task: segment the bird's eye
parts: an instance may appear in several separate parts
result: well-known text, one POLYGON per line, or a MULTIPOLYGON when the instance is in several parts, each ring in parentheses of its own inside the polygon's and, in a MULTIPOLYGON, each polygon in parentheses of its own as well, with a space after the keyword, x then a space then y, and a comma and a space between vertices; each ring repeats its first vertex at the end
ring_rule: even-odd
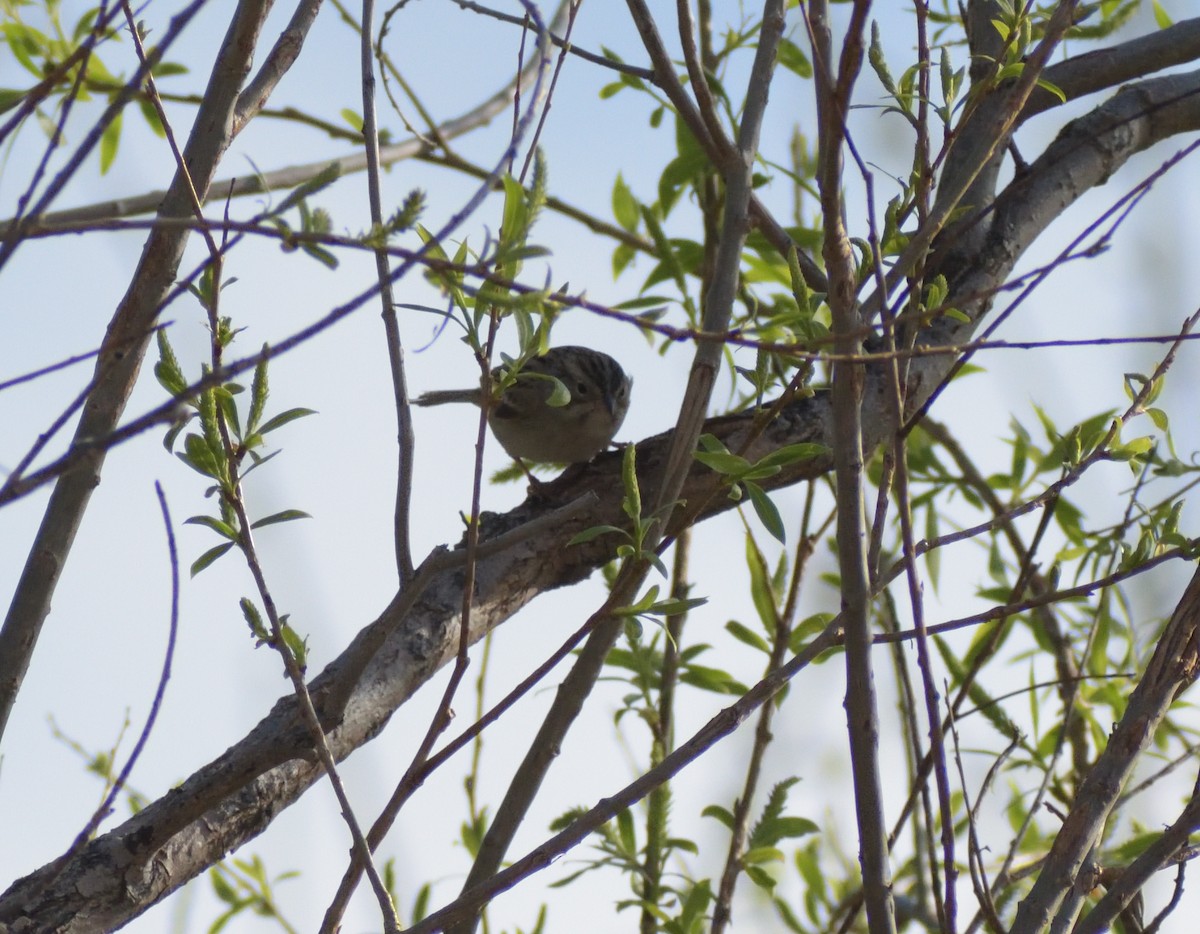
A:
POLYGON ((583 396, 587 395, 588 388, 586 383, 581 381, 576 384, 575 391, 579 396, 583 396))

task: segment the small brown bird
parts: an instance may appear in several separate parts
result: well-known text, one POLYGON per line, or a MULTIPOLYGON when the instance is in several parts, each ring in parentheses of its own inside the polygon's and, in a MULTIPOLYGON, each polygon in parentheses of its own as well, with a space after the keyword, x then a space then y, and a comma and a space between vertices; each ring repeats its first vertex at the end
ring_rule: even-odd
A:
MULTIPOLYGON (((581 346, 561 346, 525 362, 516 379, 490 408, 488 419, 491 430, 505 451, 516 460, 556 463, 587 462, 611 443, 627 412, 632 381, 612 356, 581 346), (565 404, 551 404, 558 383, 570 394, 565 404)), ((414 400, 415 405, 428 406, 463 402, 480 405, 490 386, 471 389, 431 391, 414 400)), ((505 367, 492 370, 492 382, 500 381, 505 367)))

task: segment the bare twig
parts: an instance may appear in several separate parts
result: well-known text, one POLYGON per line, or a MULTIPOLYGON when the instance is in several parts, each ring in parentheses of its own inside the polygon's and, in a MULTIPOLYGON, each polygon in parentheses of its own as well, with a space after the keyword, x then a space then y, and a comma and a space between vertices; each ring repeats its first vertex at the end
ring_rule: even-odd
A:
MULTIPOLYGON (((842 612, 846 633, 846 707, 864 894, 869 927, 876 934, 896 931, 878 754, 879 724, 871 661, 870 604, 870 577, 865 540, 868 528, 864 507, 864 459, 862 413, 865 374, 862 365, 844 364, 836 366, 831 383, 833 450, 838 515, 836 533, 842 612)), ((828 298, 838 353, 860 353, 862 320, 856 301, 856 265, 847 230, 841 191, 845 118, 862 59, 862 38, 868 3, 856 3, 844 36, 840 63, 836 69, 826 0, 814 0, 805 13, 812 46, 819 127, 819 161, 817 176, 824 230, 823 254, 829 278, 828 298)))
MULTIPOLYGON (((374 250, 379 287, 381 311, 392 382, 398 432, 398 463, 393 525, 395 558, 400 588, 411 582, 413 574, 411 542, 411 509, 415 439, 405 371, 404 352, 395 309, 387 252, 378 245, 374 250)), ((372 225, 382 233, 384 227, 380 183, 380 145, 376 119, 374 59, 371 39, 375 0, 363 0, 362 27, 360 34, 360 61, 363 110, 363 143, 366 156, 369 211, 372 225)))
MULTIPOLYGON (((322 0, 298 0, 291 19, 263 60, 258 72, 245 86, 238 98, 234 116, 234 133, 239 132, 249 121, 262 112, 268 99, 278 83, 288 72, 300 54, 304 42, 322 5, 322 0)), ((219 191, 222 186, 218 185, 214 189, 219 191)))
MULTIPOLYGON (((1171 863, 1181 852, 1186 850, 1190 837, 1200 826, 1200 779, 1193 787, 1192 796, 1175 821, 1128 866, 1122 867, 1116 879, 1107 885, 1107 892, 1073 929, 1073 934, 1100 934, 1111 929, 1114 922, 1130 904, 1153 874, 1171 863)), ((1184 864, 1180 862, 1181 872, 1184 864)))
POLYGON ((104 799, 67 851, 52 864, 52 870, 41 884, 43 889, 53 883, 61 871, 90 840, 105 818, 111 815, 116 800, 125 789, 135 764, 139 760, 156 722, 170 677, 178 630, 179 602, 179 568, 177 548, 168 504, 162 486, 156 482, 155 491, 164 525, 171 575, 171 594, 167 643, 161 669, 149 712, 142 730, 125 764, 121 769, 104 799))

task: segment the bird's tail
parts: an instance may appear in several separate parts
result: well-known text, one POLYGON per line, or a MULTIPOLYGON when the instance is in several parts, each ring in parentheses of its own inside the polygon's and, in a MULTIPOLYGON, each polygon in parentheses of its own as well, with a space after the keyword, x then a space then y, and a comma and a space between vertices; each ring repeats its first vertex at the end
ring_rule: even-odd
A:
POLYGON ((467 403, 478 404, 479 398, 479 389, 472 390, 443 390, 426 392, 413 400, 413 404, 421 406, 432 406, 451 403, 467 403))

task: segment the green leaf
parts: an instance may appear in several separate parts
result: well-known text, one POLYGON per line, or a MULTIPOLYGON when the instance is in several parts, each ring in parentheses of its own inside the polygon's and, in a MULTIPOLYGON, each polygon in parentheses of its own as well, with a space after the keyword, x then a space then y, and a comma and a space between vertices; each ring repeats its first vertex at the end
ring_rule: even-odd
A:
POLYGON ((247 598, 242 598, 239 603, 244 618, 254 636, 263 642, 269 641, 270 636, 260 612, 252 601, 247 598))
POLYGON ((222 462, 219 462, 203 438, 195 433, 190 433, 185 438, 184 452, 176 454, 180 459, 201 474, 214 479, 222 479, 222 462))
MULTIPOLYGON (((936 592, 938 585, 942 549, 934 548, 926 552, 925 561, 929 574, 932 588, 936 592)), ((937 539, 939 535, 938 510, 931 505, 926 511, 926 518, 924 534, 926 541, 931 542, 937 539)))
POLYGON ((1036 85, 1056 97, 1062 103, 1066 103, 1067 99, 1066 95, 1061 88, 1046 79, 1040 78, 1036 81, 1036 85))
POLYGON ((623 529, 609 525, 601 525, 591 527, 577 534, 567 543, 568 547, 572 545, 583 544, 593 540, 605 534, 614 533, 622 536, 628 538, 627 533, 623 529))
POLYGON ((193 578, 221 557, 233 547, 233 543, 224 543, 210 549, 201 555, 190 567, 190 576, 193 578))
POLYGON ((766 654, 770 654, 770 646, 763 638, 743 624, 731 619, 724 628, 736 639, 766 654))
MULTIPOLYGON (((215 390, 207 390, 200 395, 199 406, 200 425, 202 433, 200 440, 208 447, 210 456, 220 468, 224 468, 226 461, 226 454, 221 436, 217 412, 218 404, 217 394, 215 390)), ((223 476, 223 472, 212 474, 217 477, 223 476)), ((191 446, 186 449, 191 453, 191 446)))
POLYGON ((562 381, 554 377, 549 377, 552 387, 550 395, 546 398, 546 404, 552 407, 557 408, 565 406, 569 404, 571 400, 571 393, 562 381))
POLYGON ((501 243, 510 245, 524 240, 528 233, 530 220, 525 190, 517 180, 508 174, 502 177, 502 184, 505 192, 500 232, 501 243))
POLYGON ((214 517, 203 515, 199 515, 188 518, 183 524, 200 525, 211 529, 230 541, 235 542, 238 537, 236 529, 227 523, 214 517))
POLYGON ((156 338, 159 354, 159 360, 154 369, 155 377, 167 392, 174 397, 179 397, 187 387, 188 383, 170 344, 165 329, 160 328, 156 334, 156 338))
POLYGON ((613 278, 617 279, 626 268, 633 262, 637 255, 637 251, 631 246, 624 243, 620 243, 614 248, 612 260, 613 274, 613 278))
POLYGON ((411 917, 411 922, 414 924, 422 920, 427 916, 431 897, 431 883, 426 883, 419 889, 415 899, 411 917))
POLYGON ((745 537, 745 551, 746 563, 750 573, 751 595, 753 604, 765 630, 773 635, 777 632, 780 622, 775 594, 767 568, 766 561, 752 535, 748 531, 745 537))
POLYGON ((1155 21, 1157 26, 1161 29, 1165 29, 1173 25, 1173 20, 1163 8, 1159 0, 1152 0, 1152 8, 1155 21))
POLYGON ((44 34, 33 28, 18 22, 6 22, 0 28, 0 32, 4 35, 9 49, 20 64, 40 81, 44 76, 41 65, 34 59, 49 55, 50 41, 44 34))
POLYGON ((784 858, 784 854, 775 847, 760 846, 746 851, 741 857, 743 864, 750 864, 776 862, 782 862, 784 858))
POLYGON ((780 41, 778 51, 778 61, 780 65, 802 78, 811 78, 813 74, 812 65, 799 47, 788 39, 784 38, 780 41))
POLYGON ((118 150, 123 119, 123 111, 118 111, 114 117, 102 133, 99 144, 100 170, 102 175, 107 174, 115 160, 118 150))
POLYGON ((751 465, 746 459, 732 453, 709 451, 697 451, 692 455, 698 460, 718 473, 736 478, 750 469, 751 465))
MULTIPOLYGON (((641 524, 642 503, 639 482, 636 467, 636 445, 631 443, 624 448, 622 459, 622 483, 624 492, 622 508, 627 517, 635 523, 641 524)), ((639 547, 643 537, 639 532, 638 541, 639 547)))
POLYGON ((682 599, 669 599, 655 603, 645 610, 645 614, 660 616, 678 616, 704 605, 708 602, 707 598, 686 598, 682 599))
POLYGON ((713 898, 710 883, 705 879, 696 883, 688 892, 684 900, 678 924, 678 930, 688 932, 699 930, 705 919, 705 915, 713 898))
POLYGON ((295 520, 305 518, 311 518, 311 515, 301 510, 295 509, 288 509, 273 514, 258 520, 251 524, 251 529, 256 529, 271 525, 295 520))
POLYGON ((656 602, 659 591, 658 585, 651 585, 648 591, 635 603, 619 608, 613 610, 612 615, 620 617, 630 617, 638 615, 647 611, 656 602))
POLYGON ((280 203, 272 212, 272 216, 280 216, 305 199, 317 193, 332 184, 340 177, 341 171, 338 162, 331 162, 311 179, 299 185, 285 196, 280 203))
POLYGON ((162 61, 153 67, 152 73, 155 78, 165 78, 188 74, 189 70, 186 66, 180 63, 162 61))
POLYGON ((25 89, 5 88, 0 88, 0 112, 4 112, 16 106, 16 103, 24 98, 29 91, 25 89))
POLYGON ((886 91, 894 97, 898 96, 897 87, 885 60, 881 42, 878 23, 872 20, 871 29, 871 38, 868 57, 870 65, 886 91))
POLYGON ((702 816, 713 817, 723 824, 726 828, 732 830, 734 827, 734 818, 731 812, 724 808, 718 805, 709 805, 702 810, 702 816))
POLYGON ((246 434, 252 434, 256 431, 264 410, 269 392, 268 379, 268 367, 269 347, 265 342, 262 347, 262 356, 255 369, 252 383, 251 404, 246 426, 246 434))
POLYGON ((745 874, 759 887, 772 892, 776 884, 776 879, 760 867, 755 865, 748 865, 744 867, 745 874))
POLYGON ((813 459, 830 454, 831 450, 828 446, 818 443, 798 443, 785 446, 767 455, 755 463, 755 467, 773 466, 784 467, 803 460, 813 459))
POLYGON ((235 890, 221 872, 215 866, 209 874, 210 881, 215 893, 220 900, 228 904, 237 904, 239 899, 235 890))
POLYGON ((293 628, 286 624, 281 624, 281 632, 285 645, 290 651, 302 671, 307 668, 307 639, 299 636, 293 628))
POLYGON ((264 435, 281 427, 297 419, 311 415, 317 414, 316 410, 296 407, 288 410, 267 420, 259 429, 258 434, 264 435))
POLYGON ((740 695, 745 693, 746 688, 729 673, 717 668, 689 664, 684 669, 680 677, 681 681, 694 687, 720 694, 740 695))
POLYGON ((632 809, 627 809, 616 814, 616 820, 619 837, 623 850, 630 855, 636 854, 637 850, 636 832, 634 825, 632 809))
POLYGON ((213 395, 227 426, 231 429, 233 437, 240 437, 241 433, 239 414, 234 396, 235 392, 240 391, 240 387, 235 388, 232 383, 213 388, 213 395))
POLYGON ((164 437, 163 442, 164 447, 170 454, 174 449, 174 444, 179 434, 185 430, 191 419, 190 417, 176 422, 169 428, 164 437))
POLYGON ((764 846, 770 846, 783 840, 802 837, 817 832, 820 827, 810 819, 800 817, 778 816, 755 828, 755 842, 764 846))
POLYGON ((782 544, 786 544, 786 532, 781 516, 773 502, 765 492, 756 484, 746 480, 743 484, 749 496, 756 513, 766 529, 772 536, 782 544))
POLYGON ((618 173, 613 189, 612 198, 612 204, 614 216, 621 227, 628 231, 633 232, 637 229, 641 215, 639 206, 630 189, 624 180, 622 175, 618 173))

